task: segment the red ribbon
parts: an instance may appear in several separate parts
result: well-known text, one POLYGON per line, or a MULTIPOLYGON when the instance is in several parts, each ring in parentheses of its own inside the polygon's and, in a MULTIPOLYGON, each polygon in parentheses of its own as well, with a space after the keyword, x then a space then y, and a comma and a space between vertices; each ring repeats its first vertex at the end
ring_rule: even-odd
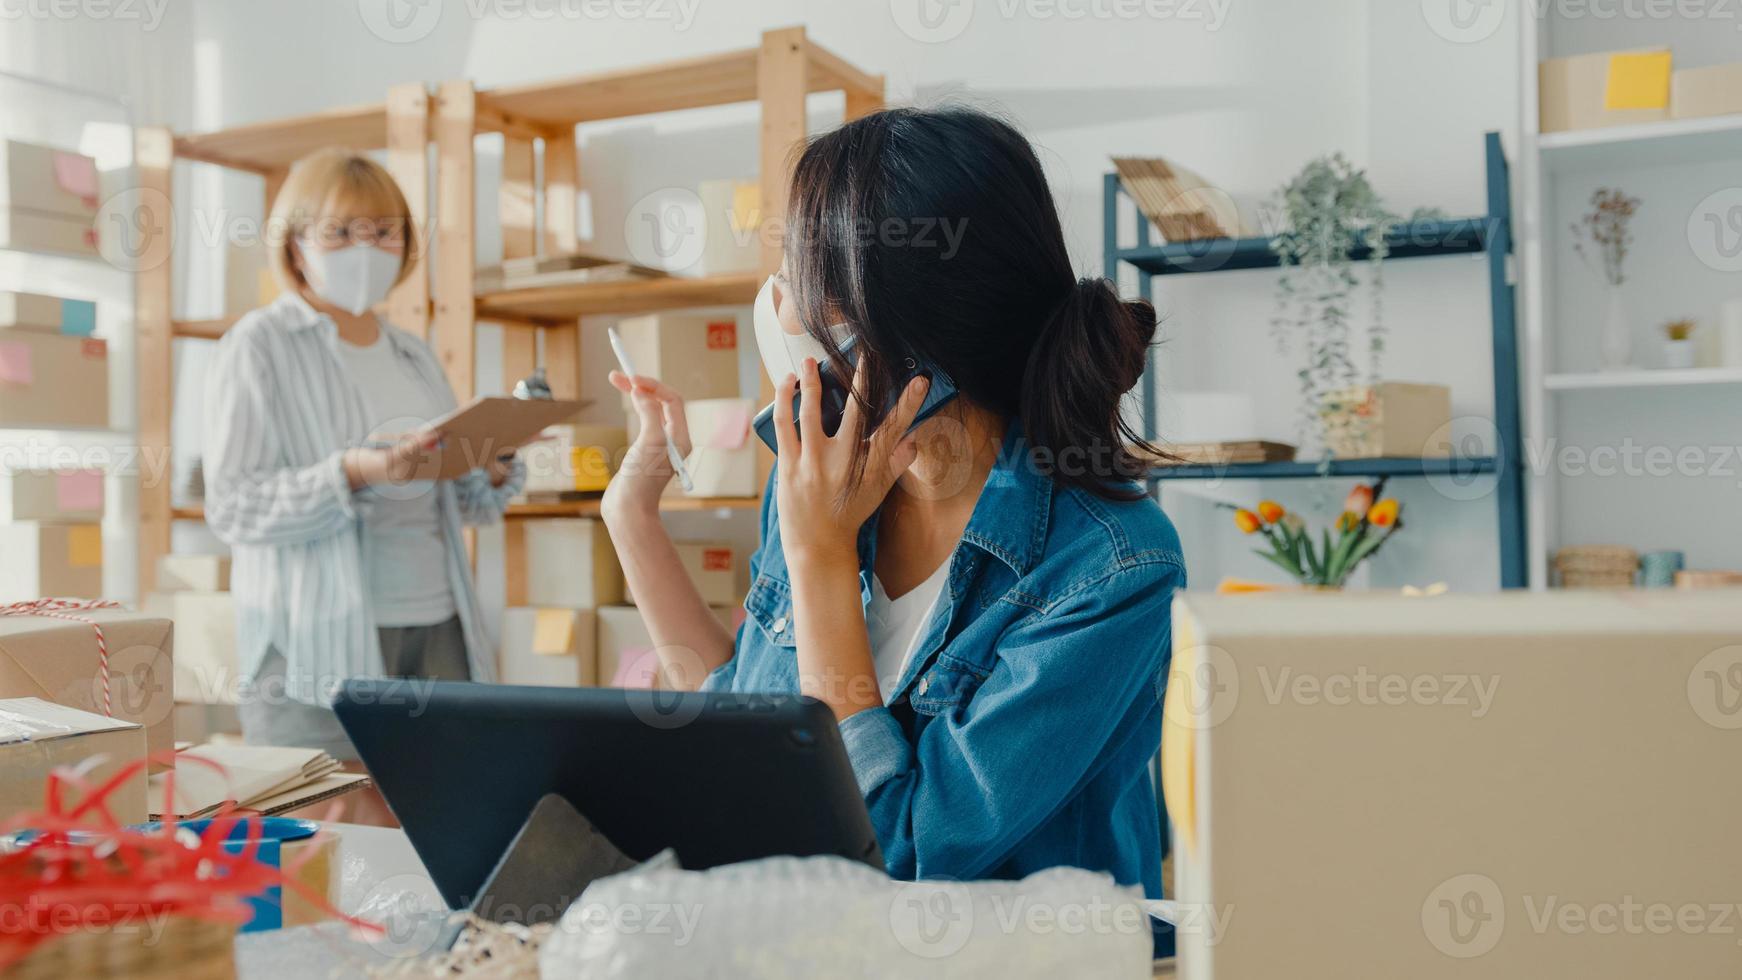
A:
POLYGON ((92 618, 73 614, 73 610, 89 610, 119 608, 121 603, 111 600, 92 600, 57 598, 41 598, 0 606, 0 616, 38 616, 88 624, 93 628, 98 649, 104 715, 113 717, 112 707, 109 658, 104 631, 98 621, 92 618))

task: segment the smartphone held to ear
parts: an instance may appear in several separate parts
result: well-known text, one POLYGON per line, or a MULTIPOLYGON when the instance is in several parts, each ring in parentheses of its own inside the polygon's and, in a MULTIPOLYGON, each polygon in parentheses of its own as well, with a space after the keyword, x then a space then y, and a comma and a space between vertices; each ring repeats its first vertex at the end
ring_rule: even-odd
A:
MULTIPOLYGON (((820 363, 819 372, 822 388, 822 421, 824 432, 832 437, 838 430, 850 396, 848 385, 836 377, 827 363, 820 363)), ((947 373, 934 369, 928 372, 930 383, 924 401, 911 426, 909 431, 933 415, 958 393, 947 373)), ((778 452, 774 412, 775 405, 771 403, 755 415, 752 426, 756 434, 771 451, 778 452)), ((891 402, 876 416, 880 419, 893 409, 907 383, 922 371, 916 370, 906 376, 891 396, 891 402)), ((796 421, 800 409, 802 394, 793 396, 792 416, 796 421)), ((850 344, 844 351, 850 361, 855 358, 850 344)))

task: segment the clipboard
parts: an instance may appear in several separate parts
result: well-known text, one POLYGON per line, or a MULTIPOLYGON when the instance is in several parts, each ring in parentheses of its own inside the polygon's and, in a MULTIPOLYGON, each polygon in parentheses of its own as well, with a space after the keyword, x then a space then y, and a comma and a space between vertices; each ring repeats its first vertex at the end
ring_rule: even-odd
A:
POLYGON ((589 403, 575 400, 519 399, 504 397, 482 397, 432 422, 429 427, 442 432, 443 438, 440 447, 430 452, 426 465, 418 466, 418 477, 425 479, 452 479, 489 463, 493 458, 536 440, 546 427, 570 420, 589 403))

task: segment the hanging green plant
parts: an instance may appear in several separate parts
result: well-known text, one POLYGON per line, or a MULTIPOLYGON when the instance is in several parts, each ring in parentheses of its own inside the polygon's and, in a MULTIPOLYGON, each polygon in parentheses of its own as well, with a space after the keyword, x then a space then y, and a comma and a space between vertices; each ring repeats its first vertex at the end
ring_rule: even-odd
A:
MULTIPOLYGON (((1325 444, 1321 407, 1327 394, 1361 384, 1379 381, 1386 336, 1382 309, 1383 263, 1388 254, 1386 235, 1404 219, 1387 209, 1365 175, 1339 153, 1315 159, 1278 191, 1272 206, 1279 212, 1281 229, 1269 242, 1281 265, 1271 330, 1282 353, 1302 356, 1297 373, 1300 387, 1299 432, 1303 445, 1311 441, 1325 444), (1364 339, 1356 341, 1352 303, 1360 282, 1350 256, 1351 248, 1363 244, 1371 250, 1369 315, 1364 339)), ((1411 216, 1411 220, 1430 220, 1442 217, 1436 210, 1422 209, 1411 216)))

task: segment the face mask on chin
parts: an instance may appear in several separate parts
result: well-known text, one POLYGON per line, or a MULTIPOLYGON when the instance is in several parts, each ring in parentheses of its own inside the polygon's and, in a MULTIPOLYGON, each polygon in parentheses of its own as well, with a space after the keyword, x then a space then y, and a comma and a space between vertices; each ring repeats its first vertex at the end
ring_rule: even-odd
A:
POLYGON ((297 245, 305 278, 313 292, 323 300, 354 315, 361 315, 385 299, 400 271, 402 257, 372 245, 357 244, 330 251, 309 245, 299 240, 297 245))

